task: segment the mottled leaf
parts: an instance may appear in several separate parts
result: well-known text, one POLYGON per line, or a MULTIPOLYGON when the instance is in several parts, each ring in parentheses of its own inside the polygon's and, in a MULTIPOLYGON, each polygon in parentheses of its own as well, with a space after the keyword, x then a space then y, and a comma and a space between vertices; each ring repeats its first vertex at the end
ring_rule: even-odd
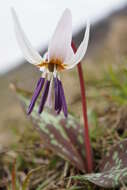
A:
POLYGON ((120 142, 116 145, 111 148, 104 158, 102 158, 102 161, 100 165, 100 170, 102 171, 106 171, 111 170, 109 169, 116 167, 114 168, 119 169, 127 167, 127 139, 124 140, 120 142))
MULTIPOLYGON (((71 162, 74 166, 83 171, 85 171, 86 166, 84 160, 85 160, 84 143, 83 128, 73 116, 69 114, 67 119, 65 118, 63 114, 57 115, 52 111, 48 109, 45 108, 42 114, 40 116, 38 113, 38 103, 36 103, 36 104, 33 111, 30 116, 27 117, 31 118, 31 120, 34 126, 39 132, 43 140, 44 146, 50 149, 63 158, 71 162)), ((26 112, 30 102, 30 96, 29 98, 30 93, 22 90, 15 87, 18 97, 20 100, 22 104, 21 104, 26 114, 26 112)))
POLYGON ((85 182, 88 181, 89 181, 99 186, 107 188, 113 188, 119 186, 123 183, 127 184, 127 139, 125 140, 124 140, 118 144, 112 147, 110 151, 107 154, 102 160, 100 167, 101 172, 99 173, 87 174, 89 175, 75 176, 74 178, 78 179, 85 182))

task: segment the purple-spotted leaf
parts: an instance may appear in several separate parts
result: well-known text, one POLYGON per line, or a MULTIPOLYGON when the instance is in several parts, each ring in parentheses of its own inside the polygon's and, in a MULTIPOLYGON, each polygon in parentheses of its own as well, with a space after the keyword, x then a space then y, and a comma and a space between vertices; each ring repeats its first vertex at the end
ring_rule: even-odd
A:
POLYGON ((117 167, 118 169, 127 167, 127 139, 124 140, 120 142, 116 145, 111 148, 104 158, 102 158, 102 163, 101 161, 100 167, 101 171, 106 171, 110 169, 112 168, 110 167, 117 167))
POLYGON ((99 186, 106 188, 113 188, 119 186, 124 183, 125 185, 127 182, 127 139, 126 139, 116 144, 118 145, 113 146, 107 154, 102 160, 100 167, 101 172, 100 173, 96 173, 80 176, 75 176, 74 178, 78 179, 85 182, 85 181, 89 181, 99 186))
MULTIPOLYGON (((30 117, 32 122, 34 126, 39 132, 43 140, 45 147, 50 149, 56 153, 58 155, 67 160, 80 170, 85 172, 85 168, 86 168, 84 160, 85 160, 84 143, 83 128, 72 115, 69 114, 67 119, 65 118, 63 114, 58 115, 54 113, 54 112, 50 110, 45 108, 42 114, 40 116, 38 113, 38 105, 39 107, 38 101, 35 106, 33 111, 29 117, 30 117)), ((30 93, 15 87, 18 97, 25 112, 26 114, 29 105, 30 99, 29 94, 30 96, 30 93)))

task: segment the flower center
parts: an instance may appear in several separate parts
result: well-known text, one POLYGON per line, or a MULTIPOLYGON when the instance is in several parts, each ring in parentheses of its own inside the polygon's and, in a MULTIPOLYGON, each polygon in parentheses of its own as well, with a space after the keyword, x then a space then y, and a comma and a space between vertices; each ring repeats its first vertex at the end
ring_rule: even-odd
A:
POLYGON ((63 63, 60 59, 53 59, 49 62, 43 62, 37 65, 39 67, 44 67, 48 68, 49 72, 54 72, 54 68, 56 68, 57 72, 58 71, 64 70, 66 65, 64 64, 63 63))
POLYGON ((60 59, 52 59, 48 64, 48 68, 50 72, 53 72, 55 67, 57 69, 55 70, 59 70, 57 71, 62 70, 64 69, 64 65, 60 59))
POLYGON ((49 72, 54 72, 54 70, 55 64, 53 64, 49 62, 48 64, 48 68, 49 72))

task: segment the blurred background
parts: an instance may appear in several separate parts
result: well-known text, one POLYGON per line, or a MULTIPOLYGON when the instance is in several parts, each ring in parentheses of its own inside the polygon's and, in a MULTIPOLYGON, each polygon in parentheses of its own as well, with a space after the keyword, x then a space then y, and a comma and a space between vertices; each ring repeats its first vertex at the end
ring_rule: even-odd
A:
MULTIPOLYGON (((30 125, 28 118, 24 115, 17 99, 16 98, 14 93, 10 90, 9 85, 12 81, 20 87, 32 92, 41 73, 36 68, 25 61, 17 44, 13 28, 13 23, 10 11, 11 6, 15 8, 18 14, 21 23, 24 30, 32 44, 42 54, 44 53, 51 36, 60 17, 65 8, 70 8, 73 20, 73 38, 77 48, 83 37, 85 29, 85 23, 87 18, 92 22, 91 30, 90 41, 86 56, 83 62, 84 76, 89 84, 93 80, 99 80, 103 74, 102 69, 104 72, 108 69, 109 65, 113 65, 114 68, 125 63, 127 52, 127 0, 108 0, 104 1, 100 0, 79 0, 77 1, 69 0, 60 1, 56 0, 52 1, 48 0, 44 1, 45 0, 17 0, 3 0, 0 5, 0 21, 1 25, 0 34, 0 108, 0 146, 8 146, 11 142, 16 142, 19 137, 17 135, 13 136, 18 132, 23 133, 25 127, 30 125)), ((74 70, 66 72, 62 77, 68 104, 70 111, 74 111, 77 116, 82 120, 80 91, 78 78, 76 68, 74 70), (71 92, 69 90, 73 85, 71 92)), ((89 86, 87 86, 88 90, 88 96, 90 96, 93 92, 89 86)), ((93 106, 90 101, 87 106, 91 106, 91 110, 98 105, 93 106)))

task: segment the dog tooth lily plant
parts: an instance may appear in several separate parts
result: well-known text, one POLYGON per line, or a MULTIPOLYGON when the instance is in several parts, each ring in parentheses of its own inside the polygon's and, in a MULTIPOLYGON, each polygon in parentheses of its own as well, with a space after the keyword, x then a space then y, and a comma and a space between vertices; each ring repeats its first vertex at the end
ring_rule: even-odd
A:
POLYGON ((23 54, 26 59, 29 63, 33 64, 38 68, 39 68, 42 73, 42 75, 38 82, 28 109, 28 113, 29 115, 32 111, 34 107, 36 101, 43 87, 44 85, 44 87, 38 112, 41 113, 43 110, 45 104, 50 107, 52 107, 53 105, 53 87, 54 85, 54 108, 57 114, 59 114, 62 109, 66 118, 68 114, 66 101, 65 97, 62 83, 60 79, 60 72, 68 69, 72 69, 74 67, 81 61, 84 56, 87 49, 89 37, 89 32, 90 26, 88 22, 84 38, 77 51, 74 55, 73 50, 71 47, 72 35, 72 17, 70 12, 67 8, 64 12, 59 22, 58 23, 54 33, 52 37, 48 47, 48 51, 45 53, 44 57, 41 57, 39 53, 36 51, 34 49, 28 40, 22 28, 16 15, 16 13, 14 9, 12 9, 12 15, 13 15, 15 31, 17 40, 23 54))
POLYGON ((72 18, 70 10, 68 9, 65 10, 59 22, 58 23, 54 33, 52 37, 48 47, 48 51, 45 53, 43 57, 34 49, 29 41, 26 36, 19 22, 18 18, 14 9, 12 9, 12 14, 14 22, 14 26, 17 40, 23 54, 27 61, 32 64, 36 66, 43 73, 37 84, 31 101, 28 110, 29 115, 32 111, 36 101, 43 87, 44 88, 42 95, 38 112, 41 114, 46 104, 49 107, 53 107, 57 114, 58 114, 63 110, 64 115, 66 118, 68 114, 66 101, 65 97, 62 83, 60 79, 60 72, 70 69, 74 68, 78 63, 78 69, 81 89, 82 99, 83 110, 84 124, 84 131, 86 155, 87 164, 87 168, 88 172, 92 172, 92 164, 91 151, 89 133, 88 128, 86 100, 85 93, 85 89, 82 70, 80 62, 83 58, 86 52, 88 46, 90 26, 89 22, 87 22, 85 34, 83 40, 77 50, 77 52, 72 39, 72 18), (54 98, 54 103, 53 101, 54 98))

